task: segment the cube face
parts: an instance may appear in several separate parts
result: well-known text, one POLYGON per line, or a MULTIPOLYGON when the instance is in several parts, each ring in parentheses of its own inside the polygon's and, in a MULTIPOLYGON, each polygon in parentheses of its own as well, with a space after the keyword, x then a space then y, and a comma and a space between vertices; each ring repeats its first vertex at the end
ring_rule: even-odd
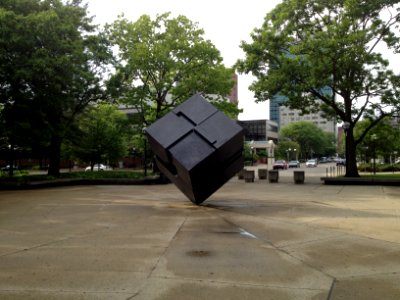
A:
POLYGON ((231 120, 209 103, 201 95, 195 95, 158 120, 145 130, 151 147, 155 155, 155 159, 158 167, 193 203, 200 204, 243 168, 243 129, 235 122, 231 120))

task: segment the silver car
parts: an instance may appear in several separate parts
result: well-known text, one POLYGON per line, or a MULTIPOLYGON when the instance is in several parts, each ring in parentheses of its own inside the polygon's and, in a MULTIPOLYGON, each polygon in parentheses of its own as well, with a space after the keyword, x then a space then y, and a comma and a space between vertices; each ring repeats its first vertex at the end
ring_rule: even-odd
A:
POLYGON ((297 160, 291 160, 290 162, 289 160, 288 167, 291 168, 300 168, 300 162, 297 160))

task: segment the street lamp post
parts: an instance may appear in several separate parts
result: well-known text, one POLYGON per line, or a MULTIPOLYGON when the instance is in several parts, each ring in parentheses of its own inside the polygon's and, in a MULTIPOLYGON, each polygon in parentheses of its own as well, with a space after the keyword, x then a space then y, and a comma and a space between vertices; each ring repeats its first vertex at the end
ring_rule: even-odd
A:
POLYGON ((12 177, 14 173, 14 146, 11 144, 8 145, 9 155, 9 176, 12 177))
POLYGON ((254 162, 254 140, 252 140, 250 141, 251 157, 251 166, 253 166, 254 162))
POLYGON ((274 156, 274 144, 273 140, 269 140, 268 143, 269 147, 268 152, 268 156, 267 167, 268 169, 268 165, 269 165, 273 166, 272 165, 274 162, 275 157, 274 156))
POLYGON ((144 138, 144 176, 147 176, 147 147, 146 130, 148 128, 144 127, 142 130, 144 138))
POLYGON ((363 171, 366 171, 367 165, 367 156, 368 146, 364 146, 363 148, 362 146, 362 150, 364 150, 364 155, 365 157, 364 156, 365 166, 365 170, 363 171))
POLYGON ((373 173, 375 177, 376 174, 376 144, 377 136, 376 134, 372 134, 371 137, 373 149, 373 173))
POLYGON ((292 149, 290 148, 286 150, 287 156, 287 162, 289 162, 290 154, 290 153, 292 149))

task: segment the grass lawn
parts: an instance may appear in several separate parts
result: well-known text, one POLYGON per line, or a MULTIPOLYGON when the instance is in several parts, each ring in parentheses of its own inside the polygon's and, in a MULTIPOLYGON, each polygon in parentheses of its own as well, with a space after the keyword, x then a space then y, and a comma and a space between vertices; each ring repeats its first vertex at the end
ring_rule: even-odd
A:
POLYGON ((376 175, 370 174, 361 174, 361 177, 366 178, 371 178, 388 179, 400 179, 400 173, 377 173, 376 175))

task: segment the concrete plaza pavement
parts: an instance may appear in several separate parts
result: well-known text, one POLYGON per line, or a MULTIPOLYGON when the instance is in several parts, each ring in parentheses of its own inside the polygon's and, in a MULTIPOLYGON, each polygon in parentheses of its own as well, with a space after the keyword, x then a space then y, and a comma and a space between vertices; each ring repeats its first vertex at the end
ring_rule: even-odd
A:
POLYGON ((225 185, 200 206, 194 206, 173 184, 148 186, 81 186, 18 191, 0 191, 0 299, 208 299, 312 299, 316 300, 357 299, 400 299, 400 188, 387 186, 327 186, 322 184, 315 170, 306 170, 306 183, 298 185, 293 184, 290 170, 280 172, 280 183, 268 183, 265 179, 249 183, 234 178, 225 185))

